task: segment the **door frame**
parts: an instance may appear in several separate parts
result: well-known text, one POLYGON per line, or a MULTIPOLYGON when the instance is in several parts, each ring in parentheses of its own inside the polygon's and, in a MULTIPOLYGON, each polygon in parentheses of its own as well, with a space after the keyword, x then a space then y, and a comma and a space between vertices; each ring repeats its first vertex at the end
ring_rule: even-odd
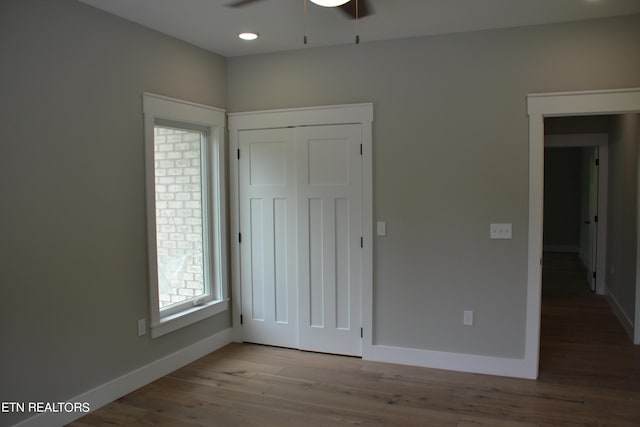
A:
MULTIPOLYGON (((544 161, 544 117, 611 114, 640 113, 640 88, 626 89, 575 92, 529 94, 527 98, 527 110, 529 118, 529 203, 527 288, 525 350, 526 376, 537 379, 539 364, 542 276, 542 256, 544 161)), ((636 280, 636 314, 634 324, 635 343, 640 343, 640 280, 636 280)))
POLYGON ((362 350, 363 357, 369 354, 372 346, 373 328, 373 202, 372 137, 373 103, 337 105, 232 113, 228 114, 229 144, 230 204, 231 294, 233 341, 242 343, 242 330, 240 321, 241 309, 240 243, 238 238, 240 231, 239 169, 238 164, 239 132, 243 130, 251 130, 311 126, 357 124, 362 126, 362 222, 363 230, 362 312, 363 341, 362 350))

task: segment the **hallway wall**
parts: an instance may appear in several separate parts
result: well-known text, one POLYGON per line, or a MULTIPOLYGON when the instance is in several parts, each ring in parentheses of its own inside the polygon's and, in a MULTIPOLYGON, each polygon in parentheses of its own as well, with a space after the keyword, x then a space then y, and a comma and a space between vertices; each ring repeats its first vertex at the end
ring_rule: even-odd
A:
POLYGON ((609 151, 610 159, 609 178, 607 262, 606 281, 607 292, 625 327, 630 334, 635 316, 637 244, 638 200, 638 156, 639 152, 638 141, 640 131, 639 122, 640 114, 627 114, 614 117, 611 129, 609 151))

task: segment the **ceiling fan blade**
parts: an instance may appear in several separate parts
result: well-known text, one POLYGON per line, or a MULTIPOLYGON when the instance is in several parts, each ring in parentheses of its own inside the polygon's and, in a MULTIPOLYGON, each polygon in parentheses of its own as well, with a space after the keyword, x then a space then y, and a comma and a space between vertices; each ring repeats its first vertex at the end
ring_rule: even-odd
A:
POLYGON ((233 8, 237 8, 247 6, 261 1, 263 0, 237 0, 233 2, 226 5, 228 7, 233 8))
MULTIPOLYGON (((357 8, 357 15, 358 19, 374 14, 373 6, 372 8, 369 0, 357 0, 358 3, 357 8)), ((352 19, 356 19, 356 0, 351 0, 343 5, 339 6, 340 10, 352 19)))

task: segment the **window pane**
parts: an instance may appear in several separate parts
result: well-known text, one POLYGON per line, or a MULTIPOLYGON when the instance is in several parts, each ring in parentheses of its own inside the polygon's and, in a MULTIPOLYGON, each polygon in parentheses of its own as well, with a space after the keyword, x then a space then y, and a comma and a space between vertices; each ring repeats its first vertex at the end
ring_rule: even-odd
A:
POLYGON ((203 134, 197 131, 155 126, 154 140, 155 174, 156 226, 159 306, 161 310, 171 306, 206 294, 204 271, 204 234, 202 196, 202 150, 203 134))

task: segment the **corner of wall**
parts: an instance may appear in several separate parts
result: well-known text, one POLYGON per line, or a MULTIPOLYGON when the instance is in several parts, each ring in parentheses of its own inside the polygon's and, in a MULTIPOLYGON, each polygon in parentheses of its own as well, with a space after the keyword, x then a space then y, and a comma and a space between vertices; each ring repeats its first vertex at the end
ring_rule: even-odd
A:
POLYGON ((623 328, 632 340, 634 340, 634 323, 632 319, 625 313, 617 299, 609 290, 610 289, 606 288, 605 295, 609 304, 613 311, 616 316, 620 322, 623 328))
MULTIPOLYGON (((229 328, 211 336, 119 377, 68 400, 70 402, 80 402, 88 404, 91 412, 190 363, 202 357, 223 347, 232 342, 232 329, 229 328)), ((88 413, 76 412, 44 412, 27 419, 15 425, 15 427, 45 427, 53 425, 64 425, 82 417, 88 413)))

